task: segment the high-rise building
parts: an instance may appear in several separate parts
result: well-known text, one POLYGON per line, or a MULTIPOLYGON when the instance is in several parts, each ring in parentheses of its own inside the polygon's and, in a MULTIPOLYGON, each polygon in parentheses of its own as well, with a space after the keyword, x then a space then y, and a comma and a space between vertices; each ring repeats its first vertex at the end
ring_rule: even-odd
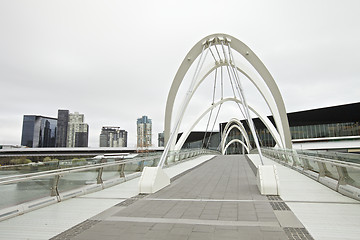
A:
POLYGON ((146 116, 142 116, 142 117, 137 119, 137 147, 142 147, 140 148, 146 147, 150 147, 152 144, 152 120, 150 119, 146 116))
POLYGON ((69 110, 60 110, 59 108, 58 113, 57 127, 56 142, 56 147, 66 147, 67 141, 67 136, 69 117, 69 110))
POLYGON ((23 120, 22 137, 21 141, 21 145, 34 148, 49 147, 55 147, 56 135, 57 119, 53 118, 35 115, 24 115, 23 120))
POLYGON ((119 127, 102 127, 102 130, 100 136, 100 147, 127 147, 127 131, 119 129, 121 128, 119 127))
POLYGON ((164 132, 160 133, 158 133, 158 147, 164 147, 164 132))
POLYGON ((88 147, 88 132, 89 128, 88 124, 84 123, 84 114, 80 114, 77 112, 73 113, 69 113, 69 119, 67 129, 67 142, 66 147, 88 147))

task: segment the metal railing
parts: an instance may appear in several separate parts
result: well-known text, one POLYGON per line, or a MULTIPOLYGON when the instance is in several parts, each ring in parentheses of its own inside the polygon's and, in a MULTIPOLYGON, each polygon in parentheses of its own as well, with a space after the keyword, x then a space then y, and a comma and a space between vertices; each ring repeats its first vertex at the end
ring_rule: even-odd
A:
MULTIPOLYGON (((263 155, 282 164, 290 167, 325 185, 332 189, 349 197, 360 200, 360 161, 356 162, 357 155, 351 154, 346 157, 346 154, 338 154, 321 152, 319 155, 314 151, 309 151, 289 149, 261 148, 263 155), (337 155, 341 157, 336 158, 337 155)), ((360 160, 360 154, 358 159, 360 160)))
MULTIPOLYGON (((141 172, 145 166, 157 166, 162 153, 145 153, 132 159, 110 158, 93 158, 77 160, 63 160, 55 162, 10 166, 0 168, 0 221, 41 207, 68 199, 77 196, 98 191, 103 189, 126 181, 141 175, 141 172)), ((216 154, 216 152, 204 149, 192 149, 169 153, 165 167, 175 164, 184 160, 189 159, 204 154, 216 154)))

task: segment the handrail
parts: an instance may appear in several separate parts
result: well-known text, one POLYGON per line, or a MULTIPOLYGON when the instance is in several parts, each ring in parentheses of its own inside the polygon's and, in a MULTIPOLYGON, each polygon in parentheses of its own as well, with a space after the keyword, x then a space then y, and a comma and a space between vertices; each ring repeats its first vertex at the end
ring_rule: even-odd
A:
MULTIPOLYGON (((281 151, 285 151, 286 153, 290 152, 295 151, 297 155, 307 159, 319 162, 329 163, 330 162, 335 165, 338 166, 355 168, 360 170, 360 161, 359 163, 347 162, 339 160, 330 159, 328 158, 320 157, 299 153, 295 150, 283 149, 272 149, 272 150, 281 151)), ((271 150, 268 148, 264 148, 262 149, 271 150)))
MULTIPOLYGON (((359 163, 349 162, 342 160, 336 160, 332 154, 331 158, 326 158, 326 154, 322 152, 321 156, 317 156, 316 152, 306 151, 291 149, 269 148, 263 148, 262 151, 265 156, 287 166, 292 168, 325 185, 338 192, 360 201, 360 159, 359 163)), ((343 154, 341 159, 345 159, 347 155, 343 154)))
POLYGON ((18 175, 14 175, 0 178, 0 185, 5 184, 20 182, 26 180, 39 178, 51 176, 58 175, 66 173, 70 173, 83 171, 97 169, 104 167, 114 166, 128 163, 132 162, 136 162, 143 161, 143 160, 136 159, 133 159, 129 160, 123 160, 114 162, 106 163, 99 163, 91 165, 92 166, 86 165, 80 166, 67 168, 52 170, 45 171, 34 173, 22 174, 18 175), (18 179, 9 180, 5 180, 7 179, 11 179, 13 178, 17 178, 18 179))
MULTIPOLYGON (((123 159, 119 161, 102 163, 97 163, 90 165, 85 165, 73 167, 56 169, 54 170, 41 171, 41 172, 23 174, 0 177, 0 185, 19 182, 26 180, 34 179, 39 178, 63 174, 98 169, 106 167, 115 166, 129 163, 147 161, 154 160, 160 157, 160 153, 156 155, 148 156, 142 156, 131 159, 123 159)), ((180 155, 197 151, 204 149, 186 149, 179 152, 171 152, 169 155, 170 158, 176 155, 180 155)), ((212 150, 205 150, 208 152, 212 152, 212 150)), ((62 161, 68 161, 67 159, 62 161)))
MULTIPOLYGON (((0 221, 31 211, 44 206, 65 200, 80 195, 89 193, 103 189, 139 176, 144 166, 149 165, 153 166, 160 158, 160 154, 151 155, 145 156, 140 156, 130 159, 122 159, 118 161, 105 162, 101 162, 102 159, 87 159, 86 165, 55 169, 32 173, 19 174, 8 176, 0 177, 0 190, 11 191, 21 191, 18 193, 23 195, 21 199, 9 198, 3 198, 0 207, 0 221), (79 175, 76 179, 68 179, 63 175, 79 172, 84 172, 87 171, 93 173, 89 175, 87 173, 79 175), (42 191, 31 186, 43 186, 42 191), (24 187, 29 187, 26 192, 20 189, 24 187), (74 181, 79 181, 82 183, 72 185, 74 181), (11 189, 11 184, 18 184, 11 189), (65 185, 68 180, 69 185, 65 185), (60 180, 64 177, 63 181, 60 180), (27 180, 28 183, 24 184, 27 180), (36 181, 30 181, 36 179, 36 181)), ((170 152, 167 158, 166 167, 186 159, 189 159, 202 154, 217 154, 218 152, 207 149, 186 149, 179 151, 170 152)), ((26 168, 20 167, 16 171, 29 170, 28 165, 22 165, 26 168)), ((59 160, 63 163, 71 162, 69 160, 59 160)), ((61 164, 56 164, 56 167, 68 166, 61 164)), ((52 167, 50 163, 47 167, 52 167)))

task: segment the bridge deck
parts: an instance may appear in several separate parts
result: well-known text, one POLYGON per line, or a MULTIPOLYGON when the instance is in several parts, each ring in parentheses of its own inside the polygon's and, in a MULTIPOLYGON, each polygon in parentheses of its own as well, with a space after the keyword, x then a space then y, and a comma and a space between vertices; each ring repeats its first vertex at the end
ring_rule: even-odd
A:
MULTIPOLYGON (((302 223, 315 239, 358 239, 360 232, 360 205, 358 201, 346 197, 299 173, 265 158, 265 164, 277 164, 280 180, 281 198, 267 198, 258 194, 255 183, 255 176, 242 156, 234 156, 218 157, 206 163, 210 156, 204 156, 164 169, 170 177, 177 176, 186 170, 205 162, 204 164, 173 181, 171 185, 155 194, 144 196, 137 195, 138 178, 100 191, 55 204, 0 222, 0 239, 63 239, 136 239, 145 238, 193 239, 302 239, 295 237, 311 238, 302 226, 302 223), (300 224, 294 214, 301 220, 300 224), (288 205, 292 211, 287 210, 288 205)), ((249 155, 253 162, 258 162, 257 155, 249 155)))
POLYGON ((69 236, 73 239, 113 239, 119 237, 126 239, 286 239, 293 235, 301 236, 301 239, 313 239, 280 198, 270 198, 260 195, 256 185, 255 175, 244 156, 237 156, 218 156, 177 179, 169 186, 157 193, 145 196, 138 196, 115 206, 72 229, 59 235, 53 239, 65 239, 69 236))

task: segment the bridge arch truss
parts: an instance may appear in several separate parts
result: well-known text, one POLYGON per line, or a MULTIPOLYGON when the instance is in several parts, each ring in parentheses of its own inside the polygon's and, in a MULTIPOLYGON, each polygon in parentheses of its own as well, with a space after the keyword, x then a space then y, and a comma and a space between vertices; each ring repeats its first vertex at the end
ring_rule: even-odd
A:
MULTIPOLYGON (((236 79, 240 71, 256 88, 261 94, 274 118, 275 127, 265 115, 260 113, 250 106, 249 109, 258 116, 265 125, 273 137, 278 147, 285 148, 292 148, 290 131, 284 103, 278 87, 270 73, 265 66, 252 50, 241 41, 227 34, 213 34, 202 39, 197 43, 193 47, 188 53, 181 64, 172 83, 167 99, 165 113, 164 133, 165 155, 169 151, 180 150, 186 139, 194 127, 205 115, 209 111, 227 101, 232 101, 238 104, 246 104, 243 99, 233 98, 223 98, 217 102, 213 102, 209 108, 195 120, 191 127, 184 132, 178 142, 175 137, 179 132, 182 120, 191 99, 198 88, 205 79, 213 72, 222 67, 228 68, 228 72, 236 79), (181 85, 185 76, 197 58, 198 60, 194 76, 180 109, 177 113, 177 118, 173 120, 174 103, 181 85), (253 68, 250 68, 233 57, 231 50, 238 52, 253 68), (210 51, 215 61, 203 68, 204 60, 210 51), (219 57, 217 60, 213 52, 215 48, 219 57), (223 59, 217 49, 223 49, 223 59), (228 49, 227 53, 225 49, 228 49)), ((245 141, 244 145, 250 150, 248 140, 245 141)))

